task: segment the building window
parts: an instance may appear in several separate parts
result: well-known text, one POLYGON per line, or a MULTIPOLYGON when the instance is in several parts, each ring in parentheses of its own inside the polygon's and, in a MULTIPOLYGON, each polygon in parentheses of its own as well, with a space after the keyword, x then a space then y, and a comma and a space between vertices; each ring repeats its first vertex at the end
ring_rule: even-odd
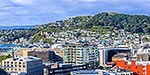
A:
POLYGON ((34 55, 34 57, 37 57, 37 55, 34 55))
POLYGON ((25 64, 25 62, 22 63, 25 64))
POLYGON ((25 65, 22 66, 25 67, 25 65))
POLYGON ((18 66, 21 67, 21 65, 18 66))

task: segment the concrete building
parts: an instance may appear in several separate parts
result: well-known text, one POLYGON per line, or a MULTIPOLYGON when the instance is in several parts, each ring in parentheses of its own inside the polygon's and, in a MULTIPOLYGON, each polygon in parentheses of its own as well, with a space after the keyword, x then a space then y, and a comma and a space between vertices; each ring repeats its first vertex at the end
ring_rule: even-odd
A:
POLYGON ((85 65, 79 65, 73 66, 73 64, 65 64, 53 63, 49 64, 51 65, 46 65, 44 69, 44 75, 70 75, 71 70, 72 71, 79 70, 83 70, 87 69, 87 66, 85 65))
POLYGON ((138 50, 136 53, 136 60, 139 61, 150 61, 150 54, 149 56, 150 52, 150 47, 148 43, 147 45, 146 45, 138 50))
POLYGON ((115 55, 112 57, 112 62, 116 62, 118 60, 123 60, 127 59, 129 54, 127 53, 119 53, 115 55))
POLYGON ((99 52, 99 66, 105 65, 108 60, 107 57, 108 59, 108 51, 105 49, 100 49, 99 52))
POLYGON ((117 71, 110 71, 97 69, 95 70, 83 70, 71 71, 71 75, 132 75, 134 74, 130 71, 119 70, 117 71))
POLYGON ((0 67, 0 75, 9 75, 9 73, 8 73, 2 69, 0 67))
POLYGON ((99 56, 98 54, 99 62, 100 67, 101 66, 105 66, 107 62, 112 62, 113 61, 112 57, 117 54, 121 53, 125 53, 130 52, 130 49, 128 48, 122 48, 116 47, 118 48, 99 48, 99 56))
MULTIPOLYGON (((71 71, 71 75, 98 75, 99 74, 98 71, 92 70, 78 70, 76 71, 71 71)), ((102 75, 102 74, 101 73, 101 75, 102 75)))
POLYGON ((150 60, 149 57, 148 53, 144 53, 140 54, 136 54, 136 60, 139 61, 149 61, 150 60))
POLYGON ((64 56, 63 60, 64 58, 64 63, 71 63, 75 65, 82 65, 87 63, 91 63, 89 64, 93 65, 98 62, 98 51, 96 46, 95 45, 83 44, 65 44, 63 47, 64 52, 64 56))
POLYGON ((31 49, 27 50, 29 49, 22 49, 18 50, 16 53, 15 51, 15 56, 32 56, 37 57, 42 59, 44 63, 53 62, 51 63, 56 62, 63 62, 62 56, 61 56, 63 53, 63 51, 58 49, 45 50, 47 49, 43 50, 39 49, 38 51, 38 49, 34 50, 29 50, 31 49))
POLYGON ((21 57, 9 58, 5 60, 2 61, 2 65, 6 71, 13 74, 14 72, 15 74, 16 75, 21 75, 19 74, 28 75, 42 75, 43 73, 43 68, 42 59, 30 56, 26 57, 22 57, 24 56, 21 57))

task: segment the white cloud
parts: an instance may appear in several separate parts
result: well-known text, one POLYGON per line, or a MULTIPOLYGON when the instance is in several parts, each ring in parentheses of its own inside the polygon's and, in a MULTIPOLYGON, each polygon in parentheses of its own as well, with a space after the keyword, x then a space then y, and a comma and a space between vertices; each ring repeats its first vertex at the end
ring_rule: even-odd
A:
POLYGON ((80 0, 78 1, 90 2, 95 2, 100 0, 80 0))
POLYGON ((93 2, 102 1, 100 0, 64 0, 64 1, 77 2, 93 2))
POLYGON ((112 11, 116 12, 134 14, 149 14, 150 16, 150 11, 148 11, 146 10, 150 10, 150 0, 136 0, 138 1, 132 0, 0 0, 0 21, 1 25, 20 24, 35 24, 48 23, 48 22, 57 20, 66 19, 70 16, 84 15, 88 15, 95 14, 101 12, 108 12, 112 11))
POLYGON ((27 4, 31 4, 36 0, 9 0, 13 3, 18 4, 24 4, 22 5, 27 4))

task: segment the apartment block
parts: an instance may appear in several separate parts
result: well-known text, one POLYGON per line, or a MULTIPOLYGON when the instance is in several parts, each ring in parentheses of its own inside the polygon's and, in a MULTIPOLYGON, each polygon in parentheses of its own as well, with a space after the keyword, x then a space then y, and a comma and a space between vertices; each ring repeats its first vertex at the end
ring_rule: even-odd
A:
POLYGON ((148 53, 144 53, 142 54, 136 54, 136 60, 139 61, 149 61, 149 57, 148 53))
POLYGON ((65 63, 71 63, 75 65, 80 65, 84 64, 89 63, 93 65, 98 61, 98 52, 96 51, 98 51, 96 46, 95 45, 83 44, 67 44, 63 46, 64 54, 64 58, 63 58, 65 63))

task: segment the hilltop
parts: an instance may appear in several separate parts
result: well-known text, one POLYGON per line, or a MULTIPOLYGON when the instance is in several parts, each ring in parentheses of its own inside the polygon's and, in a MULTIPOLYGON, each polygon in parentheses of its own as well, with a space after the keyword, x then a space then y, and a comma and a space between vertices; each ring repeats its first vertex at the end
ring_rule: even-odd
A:
POLYGON ((39 41, 42 38, 46 38, 43 36, 38 35, 42 32, 60 32, 64 31, 77 29, 86 30, 94 32, 99 32, 100 34, 104 34, 110 31, 114 31, 115 28, 115 30, 118 29, 122 29, 128 32, 135 33, 144 33, 142 34, 149 33, 150 31, 150 16, 142 15, 135 15, 123 14, 112 12, 106 13, 108 12, 104 12, 91 16, 80 16, 68 18, 67 20, 62 20, 54 22, 53 22, 36 27, 36 32, 38 32, 34 35, 33 40, 35 42, 39 41))

